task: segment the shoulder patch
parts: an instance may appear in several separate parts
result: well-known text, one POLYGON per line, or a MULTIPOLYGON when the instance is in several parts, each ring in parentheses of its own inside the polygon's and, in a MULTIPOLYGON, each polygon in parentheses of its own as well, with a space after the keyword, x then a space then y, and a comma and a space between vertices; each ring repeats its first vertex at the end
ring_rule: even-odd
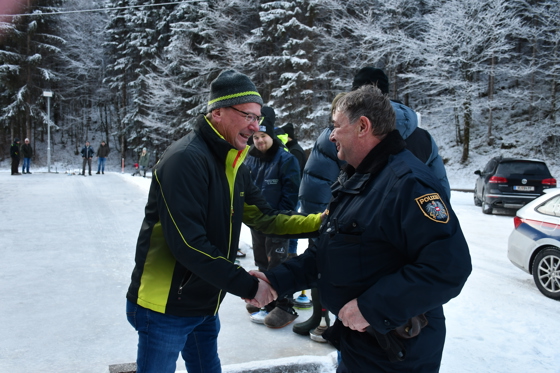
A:
POLYGON ((449 219, 449 214, 447 209, 438 193, 430 193, 414 199, 425 216, 432 220, 436 222, 443 223, 448 223, 449 219))

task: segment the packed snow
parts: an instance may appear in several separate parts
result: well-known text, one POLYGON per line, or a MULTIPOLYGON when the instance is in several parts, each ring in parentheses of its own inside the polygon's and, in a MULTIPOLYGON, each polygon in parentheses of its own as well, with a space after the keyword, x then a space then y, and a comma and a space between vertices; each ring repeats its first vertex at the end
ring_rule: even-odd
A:
MULTIPOLYGON (((127 322, 124 314, 125 294, 133 264, 135 242, 143 215, 150 178, 131 177, 132 170, 128 165, 123 175, 117 165, 111 164, 104 175, 82 176, 65 174, 60 168, 58 175, 32 165, 32 175, 12 176, 5 164, 0 167, 0 226, 2 257, 0 261, 0 336, 0 372, 25 373, 32 371, 81 372, 107 372, 109 365, 134 362, 137 341, 135 332, 127 322)), ((541 295, 530 276, 512 265, 507 258, 507 239, 513 227, 512 215, 485 215, 473 203, 472 193, 453 191, 451 203, 460 220, 471 251, 473 272, 460 295, 444 306, 448 328, 441 373, 492 372, 552 372, 558 370, 560 343, 557 338, 559 303, 541 295)), ((219 352, 225 372, 240 372, 283 365, 298 366, 313 363, 321 373, 334 373, 333 347, 293 334, 291 326, 275 331, 250 322, 242 300, 229 294, 220 310, 222 329, 219 340, 219 352)), ((449 173, 452 187, 472 188, 475 176, 470 171, 449 173)), ((240 263, 247 269, 253 269, 250 233, 244 228, 240 247, 249 253, 240 263)), ((307 319, 310 311, 300 311, 299 323, 307 319)), ((184 371, 184 365, 179 361, 177 371, 184 371)), ((300 241, 299 249, 304 250, 305 242, 300 241)))

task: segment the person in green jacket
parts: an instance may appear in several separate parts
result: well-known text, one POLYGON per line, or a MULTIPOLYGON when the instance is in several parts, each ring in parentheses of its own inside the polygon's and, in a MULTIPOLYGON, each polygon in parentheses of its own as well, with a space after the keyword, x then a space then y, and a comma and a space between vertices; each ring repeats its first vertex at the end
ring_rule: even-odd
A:
POLYGON ((150 159, 150 155, 147 151, 147 149, 148 148, 144 147, 140 155, 139 160, 139 166, 142 168, 143 172, 143 176, 145 179, 146 175, 146 171, 149 166, 150 159))
POLYGON ((145 213, 136 246, 135 265, 127 295, 127 319, 138 332, 137 372, 173 373, 176 369, 176 362, 180 353, 189 373, 220 373, 221 368, 217 350, 217 339, 220 327, 218 312, 221 303, 228 292, 238 296, 260 308, 276 298, 268 283, 259 280, 235 263, 242 223, 265 234, 301 236, 306 237, 316 234, 322 219, 322 214, 305 215, 292 211, 279 211, 271 208, 252 181, 248 167, 243 163, 248 151, 247 141, 258 129, 263 101, 255 86, 247 76, 233 70, 223 71, 211 84, 206 115, 199 115, 191 132, 171 145, 154 167, 145 213))

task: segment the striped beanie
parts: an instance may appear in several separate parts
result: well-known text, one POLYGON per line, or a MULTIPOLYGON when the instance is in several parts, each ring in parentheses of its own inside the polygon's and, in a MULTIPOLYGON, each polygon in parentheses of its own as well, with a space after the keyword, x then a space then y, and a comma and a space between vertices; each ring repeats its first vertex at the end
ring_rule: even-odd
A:
POLYGON ((227 70, 221 72, 219 76, 210 84, 210 92, 207 106, 208 112, 210 112, 215 109, 246 103, 257 103, 262 106, 263 105, 263 101, 255 86, 248 76, 245 75, 234 70, 227 70))

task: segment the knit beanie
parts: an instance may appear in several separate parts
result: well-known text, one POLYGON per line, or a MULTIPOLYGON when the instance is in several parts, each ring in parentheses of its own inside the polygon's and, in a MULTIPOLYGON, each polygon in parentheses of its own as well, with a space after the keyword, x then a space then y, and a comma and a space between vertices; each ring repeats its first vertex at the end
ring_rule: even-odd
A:
POLYGON ((259 131, 267 133, 272 139, 277 138, 274 129, 275 117, 275 113, 273 108, 266 106, 261 107, 261 113, 264 117, 263 121, 259 125, 259 131))
POLYGON ((16 137, 15 139, 14 137, 14 143, 16 143, 20 141, 20 139, 16 137))
POLYGON ((263 101, 254 84, 247 76, 234 70, 227 70, 221 72, 219 76, 210 84, 210 92, 207 107, 208 113, 215 109, 246 103, 257 103, 262 106, 263 105, 263 101))
POLYGON ((388 78, 382 70, 377 68, 369 67, 369 66, 361 69, 354 77, 352 85, 352 91, 353 91, 364 85, 372 84, 377 86, 381 90, 383 94, 387 94, 389 91, 389 83, 388 78))
POLYGON ((293 124, 289 122, 280 128, 284 130, 284 131, 292 140, 296 140, 294 132, 294 128, 293 124))

